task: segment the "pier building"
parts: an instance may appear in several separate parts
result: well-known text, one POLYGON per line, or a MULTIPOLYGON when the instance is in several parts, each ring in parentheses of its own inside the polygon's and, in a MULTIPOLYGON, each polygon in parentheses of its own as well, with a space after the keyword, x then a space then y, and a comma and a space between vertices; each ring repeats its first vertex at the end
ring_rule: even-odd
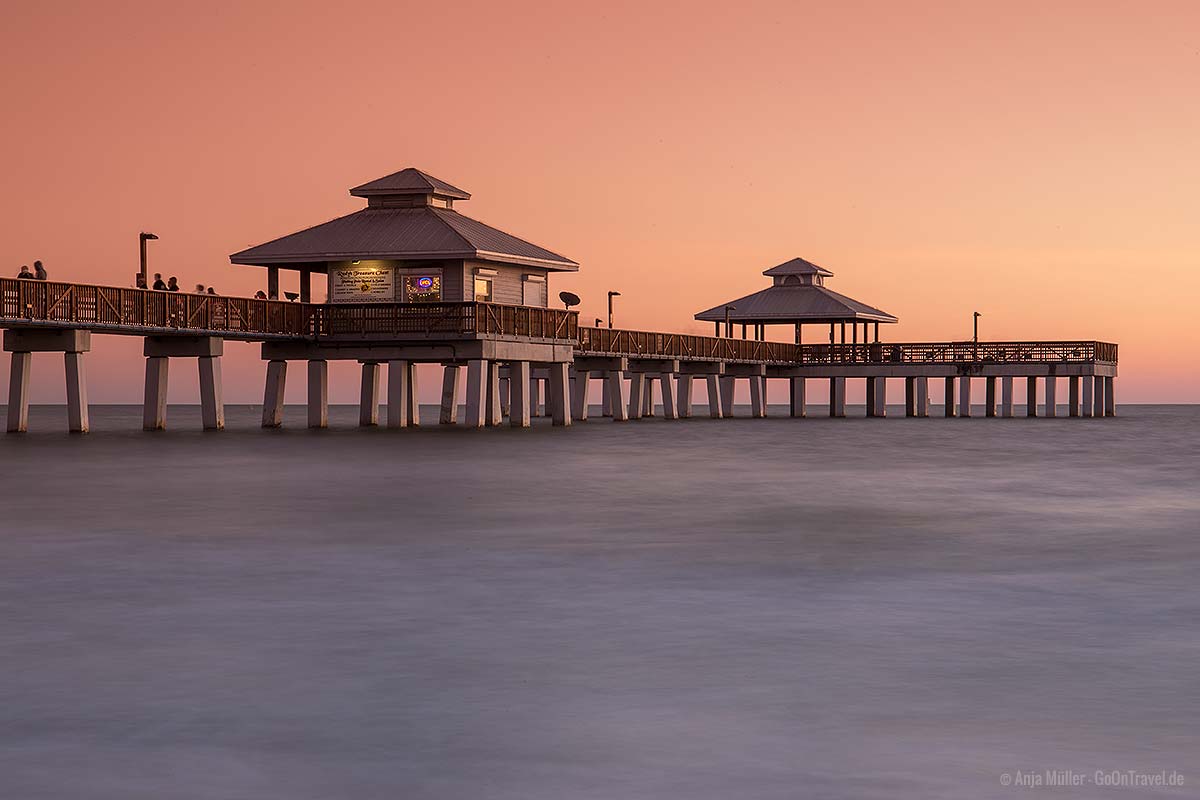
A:
POLYGON ((944 382, 944 415, 971 417, 973 383, 983 383, 984 416, 1014 417, 1016 381, 1024 382, 1026 416, 1059 414, 1059 381, 1067 383, 1066 412, 1069 416, 1114 416, 1117 345, 1096 340, 984 342, 882 342, 879 325, 898 321, 891 314, 833 291, 824 284, 833 272, 798 258, 767 270, 772 286, 701 312, 695 318, 715 323, 715 336, 580 326, 577 311, 549 307, 549 283, 554 273, 579 269, 578 262, 465 216, 456 207, 471 194, 411 167, 356 187, 350 193, 367 201, 362 210, 233 254, 231 262, 266 271, 267 300, 0 277, 0 319, 5 351, 11 354, 7 430, 19 433, 27 428, 30 366, 33 353, 63 354, 69 430, 88 430, 85 358, 95 335, 139 336, 145 341, 144 429, 165 428, 169 363, 182 358, 198 362, 202 427, 213 430, 224 428, 221 361, 225 341, 259 342, 266 369, 262 425, 280 427, 289 363, 305 362, 309 427, 328 425, 328 361, 347 360, 361 364, 360 424, 378 426, 381 391, 386 384, 386 426, 400 428, 423 424, 417 403, 416 364, 438 364, 442 379, 439 424, 527 427, 543 412, 559 427, 589 419, 588 389, 594 379, 603 385, 604 413, 617 422, 657 415, 656 389, 665 420, 691 418, 695 380, 706 382, 708 417, 732 417, 736 380, 749 381, 752 417, 765 417, 767 381, 789 381, 791 417, 806 417, 808 384, 828 381, 831 417, 846 416, 846 380, 864 379, 867 386, 867 416, 886 417, 888 381, 904 382, 905 416, 930 416, 930 380, 944 382), (295 271, 300 289, 291 301, 279 300, 281 272, 295 271), (830 326, 828 342, 804 343, 804 325, 830 326), (769 341, 768 325, 795 329, 790 341, 769 341), (326 280, 325 303, 313 300, 312 275, 326 280), (1044 386, 1045 404, 1038 404, 1038 386, 1044 386))

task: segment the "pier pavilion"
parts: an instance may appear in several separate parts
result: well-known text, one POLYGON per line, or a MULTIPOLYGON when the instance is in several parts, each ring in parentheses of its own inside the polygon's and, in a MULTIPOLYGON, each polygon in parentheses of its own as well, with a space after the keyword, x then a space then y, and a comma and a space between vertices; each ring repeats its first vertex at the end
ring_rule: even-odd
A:
POLYGON ((869 416, 886 416, 886 382, 904 380, 906 417, 929 417, 929 379, 945 380, 945 416, 970 417, 972 383, 985 382, 985 416, 1014 416, 1014 380, 1026 381, 1026 416, 1056 416, 1059 379, 1068 380, 1068 416, 1113 416, 1118 346, 1097 340, 985 342, 879 342, 878 325, 897 318, 824 287, 830 272, 798 258, 767 271, 775 285, 696 315, 726 329, 718 337, 580 326, 577 312, 548 307, 549 274, 578 269, 576 261, 466 217, 453 208, 470 194, 418 170, 409 168, 350 190, 368 202, 360 211, 237 253, 232 262, 266 270, 270 299, 245 298, 0 277, 0 323, 10 361, 8 431, 26 430, 32 354, 61 353, 64 359, 69 430, 88 430, 85 360, 94 334, 143 337, 145 362, 144 429, 165 429, 168 364, 180 358, 197 359, 202 427, 217 431, 224 426, 221 363, 225 341, 259 342, 266 369, 262 424, 280 427, 288 362, 307 361, 309 427, 327 426, 328 360, 351 360, 361 364, 360 425, 377 426, 382 366, 387 368, 387 426, 402 428, 419 423, 415 363, 442 366, 441 424, 458 424, 464 366, 466 425, 528 427, 539 407, 538 388, 546 382, 546 409, 556 427, 587 420, 589 381, 602 379, 614 421, 645 417, 653 385, 660 387, 664 420, 691 418, 693 382, 706 379, 709 417, 720 419, 733 415, 733 382, 750 379, 752 417, 765 416, 768 379, 791 381, 791 416, 804 418, 806 381, 829 380, 831 417, 844 417, 846 379, 866 379, 869 416), (804 345, 799 329, 806 324, 830 324, 843 330, 840 341, 804 345), (280 270, 299 273, 299 302, 278 301, 280 270), (795 342, 767 341, 768 325, 796 326, 795 342), (312 302, 311 275, 326 275, 327 302, 312 302), (732 338, 733 323, 754 326, 755 338, 732 338), (1038 386, 1044 385, 1046 402, 1039 408, 1038 386))

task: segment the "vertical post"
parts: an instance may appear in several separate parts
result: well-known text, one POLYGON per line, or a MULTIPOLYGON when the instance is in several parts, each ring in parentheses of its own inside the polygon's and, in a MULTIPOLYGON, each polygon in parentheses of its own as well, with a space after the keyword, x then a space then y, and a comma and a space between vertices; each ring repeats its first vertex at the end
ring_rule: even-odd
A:
POLYGON ((374 426, 378 425, 380 366, 378 362, 363 362, 361 366, 360 411, 359 426, 374 426))
POLYGON ((590 371, 576 368, 574 372, 574 379, 572 383, 572 417, 579 421, 587 421, 588 415, 588 392, 590 384, 590 371))
POLYGON ((529 399, 530 413, 532 417, 536 417, 541 416, 540 410, 542 406, 541 397, 541 382, 539 378, 535 377, 530 378, 529 399))
POLYGON ((1026 380, 1027 385, 1026 414, 1027 417, 1038 417, 1037 389, 1037 378, 1033 376, 1029 376, 1026 380))
POLYGON ((549 371, 547 369, 545 378, 539 378, 539 383, 543 384, 542 389, 542 411, 541 416, 546 417, 553 417, 553 412, 550 403, 549 397, 550 385, 549 371))
POLYGON ((655 416, 654 387, 655 381, 653 375, 645 374, 643 384, 643 416, 651 418, 655 416))
MULTIPOLYGON (((877 416, 876 409, 876 395, 875 391, 876 383, 876 377, 868 376, 865 380, 865 395, 866 415, 868 418, 877 416)), ((853 327, 857 329, 857 323, 853 327)))
POLYGON ((915 378, 916 400, 916 416, 923 418, 928 418, 930 414, 929 379, 927 376, 919 376, 915 378))
POLYGON ((968 373, 959 377, 959 415, 963 418, 970 418, 972 415, 972 378, 968 373))
POLYGON ((64 356, 68 415, 68 427, 70 432, 86 433, 89 429, 89 414, 83 356, 82 352, 65 352, 64 356))
POLYGON ((220 356, 199 356, 198 360, 199 382, 203 430, 222 430, 225 426, 225 419, 223 403, 223 382, 220 356))
POLYGON ((409 370, 409 362, 404 360, 390 360, 387 367, 388 384, 387 389, 387 428, 406 428, 410 418, 408 403, 410 397, 408 383, 410 375, 409 370))
POLYGON ((644 404, 643 396, 645 385, 645 373, 637 372, 630 373, 630 382, 628 408, 628 417, 635 420, 639 419, 643 416, 644 404))
POLYGON ((565 362, 557 362, 549 365, 548 391, 552 401, 553 426, 570 426, 572 421, 570 409, 569 386, 569 364, 565 362))
POLYGON ((916 409, 916 397, 915 395, 916 381, 915 377, 910 376, 905 378, 905 416, 909 418, 917 416, 916 409))
POLYGON ((300 302, 307 303, 311 302, 311 270, 302 268, 300 271, 300 298, 300 302))
POLYGON ((831 386, 830 397, 830 417, 843 418, 846 416, 846 378, 842 376, 837 376, 830 379, 831 386))
POLYGON ((680 418, 678 407, 675 394, 672 388, 671 373, 663 372, 658 375, 659 383, 661 387, 661 391, 663 410, 663 417, 667 420, 675 420, 680 418))
POLYGON ((706 376, 706 385, 710 418, 719 419, 723 417, 719 376, 715 374, 710 374, 706 376))
POLYGON ((1113 376, 1107 376, 1103 378, 1104 384, 1104 413, 1106 417, 1116 417, 1115 407, 1114 386, 1115 381, 1113 376))
POLYGON ((996 380, 996 376, 987 376, 985 379, 985 417, 992 418, 996 417, 997 411, 996 380))
POLYGON ((1094 393, 1093 416, 1098 417, 1103 417, 1105 408, 1105 398, 1104 394, 1105 386, 1103 376, 1094 376, 1094 393))
POLYGON ((951 376, 945 378, 944 407, 944 416, 948 418, 955 417, 956 413, 954 388, 955 378, 951 376))
POLYGON ((166 426, 166 408, 168 381, 168 371, 169 359, 165 357, 152 356, 146 358, 146 371, 143 416, 143 429, 149 431, 164 430, 166 426))
POLYGON ((503 419, 500 395, 500 381, 499 376, 500 366, 498 362, 493 360, 488 362, 486 377, 487 376, 485 420, 486 426, 495 427, 502 425, 503 419))
POLYGON ((605 379, 605 384, 608 388, 610 397, 611 411, 614 421, 628 421, 628 410, 626 405, 625 388, 622 373, 616 370, 609 370, 605 379))
POLYGON ((420 411, 418 387, 418 374, 417 365, 409 360, 405 369, 407 394, 406 400, 407 412, 407 422, 409 427, 420 427, 420 411))
POLYGON ((439 423, 445 425, 452 425, 457 424, 458 414, 458 399, 460 379, 460 369, 458 365, 445 365, 443 372, 443 383, 440 412, 439 423))
POLYGON ((511 400, 510 396, 511 378, 511 366, 509 372, 509 377, 501 377, 500 382, 500 390, 501 412, 502 416, 510 416, 510 407, 511 400))
POLYGON ((722 376, 720 379, 720 393, 722 414, 724 418, 732 418, 734 415, 734 405, 736 385, 736 378, 732 376, 722 376))
POLYGON ((1054 375, 1048 375, 1045 380, 1045 416, 1049 418, 1053 418, 1057 416, 1057 377, 1054 375))
POLYGON ((32 353, 13 351, 11 355, 7 426, 7 432, 12 433, 22 433, 27 431, 28 423, 29 393, 32 353))
POLYGON ((753 375, 749 378, 751 413, 752 418, 760 418, 765 417, 764 383, 761 376, 753 375))
POLYGON ((481 359, 473 359, 468 361, 467 370, 466 397, 466 426, 473 428, 481 428, 484 424, 484 412, 488 361, 481 359))
POLYGON ((1086 375, 1082 377, 1082 399, 1081 408, 1083 417, 1092 417, 1094 408, 1093 397, 1094 382, 1092 376, 1086 375))
POLYGON ((315 359, 307 362, 307 424, 310 429, 322 429, 328 427, 328 361, 315 359))
POLYGON ((1003 376, 1001 379, 1001 416, 1005 418, 1012 418, 1014 415, 1014 391, 1013 384, 1015 379, 1011 376, 1003 376))
MULTIPOLYGON (((802 418, 806 417, 806 379, 803 377, 792 377, 790 380, 790 399, 789 412, 791 417, 796 418, 802 418)), ((797 331, 799 328, 799 324, 797 324, 797 331)))
POLYGON ((283 360, 269 360, 267 367, 264 395, 262 422, 262 428, 276 428, 282 425, 286 381, 287 361, 283 360))
POLYGON ((612 418, 613 414, 613 406, 611 400, 611 395, 609 382, 607 378, 607 373, 602 380, 602 417, 612 418))
POLYGON ((268 286, 267 291, 268 299, 275 300, 279 299, 279 268, 272 266, 267 268, 268 274, 268 286))
POLYGON ((531 385, 530 376, 530 365, 528 361, 510 362, 510 427, 529 428, 531 424, 530 404, 527 397, 531 385))
POLYGON ((1073 375, 1068 378, 1068 417, 1078 417, 1080 414, 1080 379, 1078 375, 1073 375))
POLYGON ((688 419, 692 417, 693 405, 692 397, 694 381, 694 376, 691 374, 677 374, 676 379, 677 400, 676 407, 679 418, 688 419))
POLYGON ((875 377, 874 394, 874 402, 875 416, 881 418, 886 418, 887 414, 886 404, 887 394, 886 390, 887 380, 884 376, 875 377))

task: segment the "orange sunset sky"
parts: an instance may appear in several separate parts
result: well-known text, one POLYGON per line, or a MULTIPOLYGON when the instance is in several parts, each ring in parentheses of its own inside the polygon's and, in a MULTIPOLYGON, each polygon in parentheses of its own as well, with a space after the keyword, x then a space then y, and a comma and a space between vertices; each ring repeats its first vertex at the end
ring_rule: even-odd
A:
MULTIPOLYGON (((1121 344, 1118 402, 1196 402, 1200 395, 1200 263, 1200 4, 1179 2, 1009 3, 411 3, 358 1, 353 3, 6 3, 0 53, 3 109, 0 268, 9 274, 40 257, 54 279, 129 285, 137 268, 137 233, 154 231, 151 268, 231 294, 251 294, 266 282, 262 269, 230 266, 227 254, 362 207, 347 188, 412 165, 474 193, 458 210, 578 260, 581 272, 550 281, 582 296, 581 320, 602 316, 606 290, 618 289, 617 326, 709 333, 691 314, 767 285, 760 271, 797 255, 835 271, 829 286, 901 317, 883 336, 893 340, 966 339, 978 309, 983 339, 1094 338, 1121 344)), ((92 402, 141 402, 141 339, 98 337, 87 367, 92 402)), ((229 343, 224 366, 227 402, 261 402, 263 368, 256 345, 229 343)), ((34 359, 34 402, 62 402, 61 361, 44 355, 34 359)), ((330 376, 332 401, 357 399, 355 365, 338 365, 330 376)), ((196 403, 194 365, 172 367, 172 402, 196 403)), ((302 401, 304 385, 300 373, 289 384, 289 401, 302 401)), ((431 372, 421 391, 431 401, 436 389, 431 372)))

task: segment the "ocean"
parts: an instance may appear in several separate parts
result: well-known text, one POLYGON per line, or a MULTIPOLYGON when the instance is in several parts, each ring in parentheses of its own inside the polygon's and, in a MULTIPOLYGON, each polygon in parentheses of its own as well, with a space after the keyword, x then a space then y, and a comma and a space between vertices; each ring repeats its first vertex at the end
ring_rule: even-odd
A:
POLYGON ((225 433, 201 433, 198 408, 171 407, 165 434, 140 432, 140 407, 93 407, 91 435, 68 436, 63 408, 34 407, 29 435, 0 437, 0 798, 212 798, 760 799, 823 798, 1200 797, 1200 406, 1120 406, 1117 419, 903 419, 826 419, 791 420, 777 407, 769 419, 592 421, 561 430, 540 419, 532 430, 358 429, 356 408, 333 407, 330 431, 306 431, 303 408, 287 408, 284 430, 260 430, 257 408, 230 406, 225 433), (1046 777, 1069 772, 1087 783, 1050 786, 1046 777), (1178 773, 1185 785, 1147 787, 1178 773))

